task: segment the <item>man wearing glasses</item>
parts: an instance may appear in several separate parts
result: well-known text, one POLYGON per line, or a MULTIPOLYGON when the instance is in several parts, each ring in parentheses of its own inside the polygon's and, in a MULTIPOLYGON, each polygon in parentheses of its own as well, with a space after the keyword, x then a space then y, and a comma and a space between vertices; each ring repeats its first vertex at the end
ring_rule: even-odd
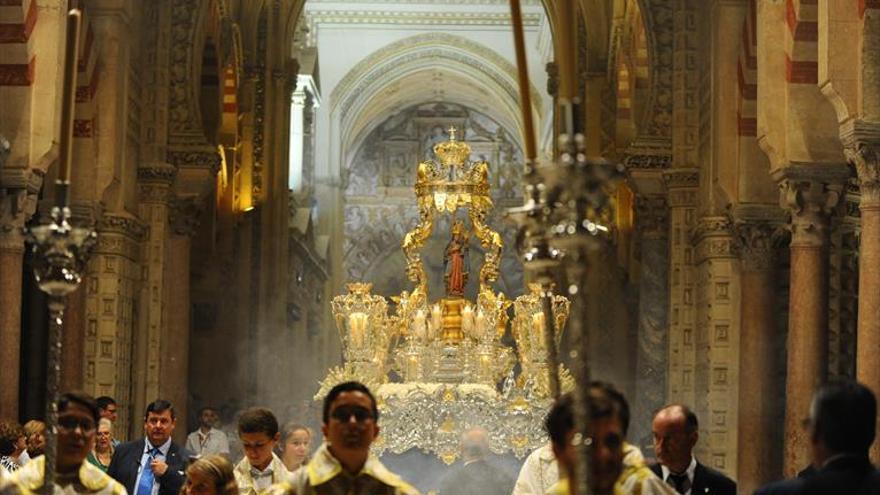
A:
MULTIPOLYGON (((111 495, 125 495, 125 488, 119 483, 85 460, 95 440, 96 426, 99 416, 98 405, 92 397, 86 394, 77 392, 70 392, 61 395, 57 403, 58 413, 57 443, 55 485, 55 493, 69 493, 111 495)), ((9 481, 17 487, 19 494, 33 494, 39 492, 43 484, 45 456, 38 456, 11 476, 9 481)))
POLYGON ((184 472, 187 460, 192 454, 171 441, 171 436, 175 426, 175 412, 170 402, 160 399, 148 404, 144 417, 144 427, 146 438, 122 444, 115 451, 108 469, 108 474, 124 485, 130 495, 178 495, 185 479, 184 472))
POLYGON ((379 433, 377 404, 374 397, 366 386, 357 382, 345 382, 334 387, 324 399, 322 431, 326 440, 308 464, 294 473, 289 482, 277 485, 271 489, 271 494, 322 495, 364 494, 377 495, 418 495, 417 491, 389 470, 374 456, 370 454, 370 446, 379 433))

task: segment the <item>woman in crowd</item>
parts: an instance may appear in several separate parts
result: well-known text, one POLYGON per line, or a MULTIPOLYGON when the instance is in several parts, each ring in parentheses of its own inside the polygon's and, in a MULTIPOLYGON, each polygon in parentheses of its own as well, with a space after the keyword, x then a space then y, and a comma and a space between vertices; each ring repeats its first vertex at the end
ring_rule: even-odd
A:
POLYGON ((24 436, 24 431, 20 424, 11 420, 0 420, 0 469, 4 469, 8 474, 20 468, 18 459, 25 447, 24 436))
POLYGON ((281 450, 280 455, 282 461, 291 473, 308 462, 308 457, 310 449, 311 436, 311 432, 306 426, 296 423, 288 423, 282 431, 281 441, 279 444, 281 450))
POLYGON ((181 495, 238 495, 239 491, 236 482, 231 463, 224 457, 220 455, 209 455, 193 462, 186 470, 186 481, 181 490, 181 495))
POLYGON ((30 458, 33 459, 43 454, 45 449, 46 437, 45 439, 46 427, 45 422, 38 420, 31 420, 25 423, 24 428, 26 435, 26 440, 27 452, 30 458))
POLYGON ((87 456, 88 461, 106 473, 114 453, 112 429, 112 422, 106 418, 101 418, 98 423, 94 448, 87 456))

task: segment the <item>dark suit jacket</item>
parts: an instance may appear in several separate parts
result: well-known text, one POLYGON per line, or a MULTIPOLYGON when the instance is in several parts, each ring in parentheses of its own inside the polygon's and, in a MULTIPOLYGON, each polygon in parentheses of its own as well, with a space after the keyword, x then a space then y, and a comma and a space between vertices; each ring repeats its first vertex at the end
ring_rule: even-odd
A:
MULTIPOLYGON (((120 444, 116 448, 107 472, 113 478, 123 485, 130 495, 135 495, 135 486, 145 445, 145 438, 136 441, 120 444)), ((165 460, 168 468, 163 476, 156 476, 156 481, 160 482, 159 495, 178 495, 185 480, 185 470, 189 458, 192 454, 172 442, 165 460)))
POLYGON ((509 495, 514 487, 515 480, 506 474, 499 468, 484 460, 479 460, 466 465, 461 464, 453 468, 441 479, 439 495, 509 495))
POLYGON ((867 458, 854 456, 836 459, 821 469, 817 470, 809 477, 781 481, 764 486, 756 491, 754 495, 873 495, 880 494, 880 473, 872 466, 867 458))
MULTIPOLYGON (((718 471, 703 465, 698 462, 695 469, 691 492, 692 495, 736 495, 736 483, 722 473, 718 471)), ((651 470, 660 478, 663 479, 661 465, 658 463, 650 466, 651 470)))

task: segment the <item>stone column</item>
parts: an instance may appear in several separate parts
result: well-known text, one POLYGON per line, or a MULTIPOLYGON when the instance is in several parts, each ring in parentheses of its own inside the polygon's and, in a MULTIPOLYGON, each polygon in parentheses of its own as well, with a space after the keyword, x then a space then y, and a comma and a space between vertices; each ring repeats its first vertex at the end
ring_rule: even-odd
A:
MULTIPOLYGON (((776 250, 782 242, 782 220, 775 222, 766 218, 762 220, 736 215, 737 219, 734 228, 740 260, 740 309, 739 390, 738 445, 748 445, 749 455, 738 456, 737 479, 739 489, 744 493, 752 493, 756 488, 780 477, 781 473, 779 450, 775 440, 782 437, 776 434, 775 421, 778 412, 774 401, 764 400, 755 400, 755 393, 765 393, 772 396, 781 391, 775 379, 777 368, 775 361, 776 305, 776 250)), ((772 213, 776 212, 767 208, 772 213)))
POLYGON ((784 476, 791 477, 810 464, 808 450, 809 440, 801 422, 808 414, 812 395, 827 378, 828 330, 828 256, 830 212, 837 203, 842 192, 842 183, 850 172, 842 165, 815 166, 799 165, 777 170, 773 175, 779 184, 781 205, 790 211, 791 217, 789 323, 788 327, 784 467, 784 476))
MULTIPOLYGON (((862 142, 847 149, 847 156, 855 166, 859 181, 861 230, 859 252, 859 276, 856 372, 858 380, 870 388, 875 394, 880 395, 880 139, 875 143, 862 142)), ((880 461, 880 441, 875 440, 870 453, 875 463, 880 461)))
POLYGON ((698 170, 689 168, 675 168, 665 171, 663 176, 667 191, 667 202, 669 206, 669 315, 667 383, 667 401, 675 401, 693 405, 696 401, 695 374, 696 361, 694 332, 696 321, 693 301, 695 286, 694 251, 689 234, 696 221, 696 193, 699 181, 698 170))
POLYGON ((738 451, 737 447, 739 348, 740 310, 739 305, 739 275, 736 265, 730 219, 727 215, 707 215, 700 218, 690 235, 694 246, 695 278, 694 297, 685 301, 691 303, 694 313, 693 339, 695 370, 694 382, 695 398, 691 405, 700 419, 700 439, 696 456, 712 467, 733 476, 737 465, 738 451))
POLYGON ((24 216, 11 211, 10 205, 14 197, 0 198, 3 202, 0 211, 0 299, 3 308, 0 312, 0 360, 3 364, 0 369, 0 417, 18 418, 20 366, 22 281, 23 258, 25 246, 23 230, 24 216))
POLYGON ((304 117, 304 110, 307 97, 306 92, 302 86, 297 84, 296 90, 292 93, 291 104, 290 140, 289 175, 289 189, 296 193, 302 190, 303 183, 304 117))
MULTIPOLYGON (((165 288, 168 283, 164 268, 168 257, 168 223, 171 185, 177 174, 177 168, 164 162, 141 163, 138 170, 139 202, 139 215, 147 225, 147 237, 144 248, 142 284, 133 344, 132 405, 123 412, 137 418, 142 415, 146 404, 159 396, 161 379, 160 370, 162 332, 166 325, 165 298, 165 288)), ((134 420, 130 435, 138 435, 138 421, 134 420)))
POLYGON ((639 292, 638 321, 638 343, 635 379, 635 395, 633 405, 633 418, 630 439, 642 449, 650 449, 652 445, 651 422, 653 412, 664 405, 666 398, 666 380, 668 325, 669 270, 668 243, 668 209, 663 195, 650 196, 638 196, 636 202, 636 224, 639 237, 640 268, 638 284, 639 292))
POLYGON ((168 254, 165 264, 166 296, 166 331, 164 332, 162 345, 160 394, 164 398, 171 401, 176 410, 178 425, 174 433, 175 440, 181 443, 185 440, 187 433, 185 426, 187 419, 189 365, 189 344, 191 327, 190 280, 190 263, 191 239, 197 230, 201 208, 201 203, 196 196, 178 197, 173 200, 169 218, 172 231, 168 241, 168 254))

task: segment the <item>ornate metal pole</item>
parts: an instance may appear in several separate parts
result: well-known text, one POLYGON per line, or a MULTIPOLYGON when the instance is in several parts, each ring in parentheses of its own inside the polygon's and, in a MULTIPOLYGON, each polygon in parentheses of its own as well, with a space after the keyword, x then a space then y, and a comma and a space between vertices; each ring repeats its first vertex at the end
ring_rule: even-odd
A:
POLYGON ((587 289, 589 254, 604 247, 602 227, 594 222, 608 205, 607 183, 622 173, 622 168, 601 160, 587 159, 585 138, 580 128, 582 111, 577 93, 576 17, 578 13, 574 2, 562 1, 556 5, 556 56, 561 76, 557 110, 564 130, 559 137, 559 155, 554 163, 540 165, 535 158, 531 120, 531 107, 527 106, 529 93, 519 0, 510 0, 518 66, 522 108, 525 127, 526 159, 524 174, 526 194, 524 206, 510 211, 521 226, 520 237, 526 270, 544 289, 544 313, 548 320, 547 344, 552 390, 558 395, 558 366, 549 291, 555 278, 560 277, 573 307, 568 322, 574 340, 571 358, 576 385, 574 393, 578 459, 571 487, 574 494, 591 494, 588 477, 592 463, 591 455, 589 389, 591 379, 589 361, 590 342, 587 321, 588 294, 587 289))
POLYGON ((66 47, 65 54, 58 176, 55 183, 56 206, 52 207, 50 223, 31 228, 28 237, 33 246, 36 280, 40 289, 48 294, 49 322, 46 397, 46 441, 44 479, 42 493, 48 495, 54 493, 54 481, 57 459, 57 401, 60 375, 61 334, 66 300, 66 296, 75 290, 81 282, 87 259, 97 237, 92 229, 74 227, 69 224, 70 211, 67 205, 72 148, 78 45, 82 13, 77 9, 71 9, 68 14, 66 47))

